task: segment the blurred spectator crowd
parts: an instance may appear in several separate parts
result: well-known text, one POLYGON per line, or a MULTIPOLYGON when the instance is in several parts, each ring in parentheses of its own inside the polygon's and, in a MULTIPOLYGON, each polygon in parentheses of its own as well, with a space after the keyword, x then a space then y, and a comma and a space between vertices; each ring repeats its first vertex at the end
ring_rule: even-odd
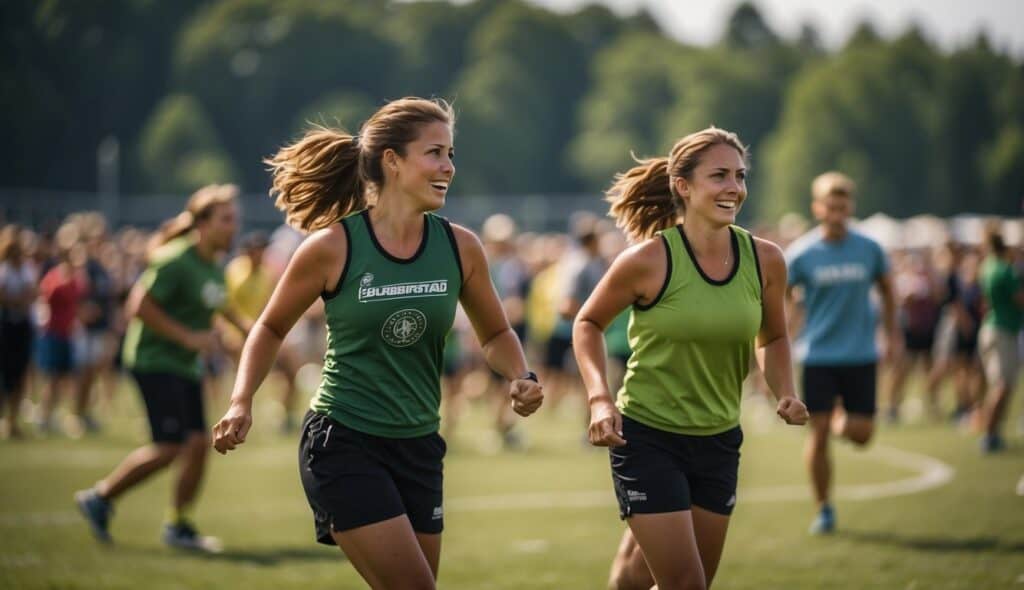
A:
MULTIPOLYGON (((100 432, 112 400, 120 388, 119 349, 126 321, 122 309, 129 292, 146 265, 148 232, 130 226, 113 231, 99 213, 86 212, 71 215, 53 232, 7 224, 0 231, 0 387, 3 405, 3 437, 62 435, 78 437, 100 432)), ((890 254, 906 349, 901 358, 882 369, 880 410, 887 421, 950 419, 968 429, 986 386, 977 353, 977 335, 986 305, 978 283, 984 231, 997 225, 1024 271, 1020 222, 994 219, 920 217, 901 222, 879 214, 858 222, 858 229, 879 241, 890 254), (922 396, 905 396, 909 387, 921 387, 922 396), (903 399, 914 399, 908 412, 903 399)), ((515 220, 504 214, 491 215, 478 230, 487 251, 492 279, 514 329, 518 332, 554 406, 571 397, 580 408, 581 433, 586 410, 571 354, 571 319, 627 241, 610 220, 583 212, 572 215, 565 233, 520 233, 515 220)), ((467 401, 486 400, 493 405, 496 440, 511 450, 524 444, 513 415, 503 400, 503 385, 485 369, 466 317, 458 314, 445 357, 443 434, 451 438, 467 401)), ((284 225, 269 235, 259 232, 243 235, 225 261, 230 304, 255 320, 303 235, 284 225)), ((317 385, 325 337, 318 309, 311 309, 291 336, 288 381, 308 397, 317 385)), ((244 337, 226 325, 219 327, 221 346, 206 361, 210 396, 226 394, 244 337)), ((608 328, 607 337, 611 379, 620 383, 629 354, 627 312, 608 328)), ((791 213, 774 226, 753 227, 753 232, 784 247, 810 229, 806 220, 791 213)), ((295 395, 281 397, 281 429, 288 432, 295 427, 295 395)), ((767 391, 755 372, 749 381, 751 392, 767 391)))

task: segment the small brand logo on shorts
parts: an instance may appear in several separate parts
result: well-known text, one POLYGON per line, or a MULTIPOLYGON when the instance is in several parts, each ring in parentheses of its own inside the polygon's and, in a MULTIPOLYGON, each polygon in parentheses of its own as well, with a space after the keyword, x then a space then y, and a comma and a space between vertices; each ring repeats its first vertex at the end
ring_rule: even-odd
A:
POLYGON ((443 508, 442 506, 438 506, 433 509, 433 515, 432 520, 438 520, 443 518, 443 508))
POLYGON ((734 493, 730 498, 726 504, 727 507, 731 507, 735 505, 736 503, 736 496, 734 493))
POLYGON ((392 346, 401 348, 409 346, 420 340, 426 329, 426 316, 420 311, 416 309, 404 309, 394 313, 385 320, 381 330, 381 334, 385 341, 392 346))
POLYGON ((627 497, 630 502, 642 502, 647 501, 647 495, 646 493, 633 490, 627 490, 627 497))

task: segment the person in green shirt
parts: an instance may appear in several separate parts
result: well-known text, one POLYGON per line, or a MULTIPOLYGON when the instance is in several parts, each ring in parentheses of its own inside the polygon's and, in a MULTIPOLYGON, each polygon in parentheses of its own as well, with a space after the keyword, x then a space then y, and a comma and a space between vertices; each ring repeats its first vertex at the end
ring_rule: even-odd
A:
POLYGON ((778 401, 777 414, 789 424, 802 425, 808 421, 808 410, 795 395, 784 308, 787 266, 777 245, 757 238, 733 224, 746 196, 746 150, 735 134, 712 127, 681 138, 666 157, 638 161, 639 165, 618 176, 608 192, 612 216, 636 244, 620 254, 583 306, 574 322, 575 353, 587 391, 591 415, 588 435, 592 444, 609 447, 614 486, 621 517, 629 523, 612 566, 609 588, 703 588, 710 586, 719 564, 731 512, 735 506, 739 451, 742 440, 739 418, 742 383, 749 370, 755 342, 764 349, 764 375, 778 401), (629 339, 632 350, 623 386, 614 399, 607 385, 604 332, 621 310, 631 306, 629 339))
POLYGON ((338 545, 371 588, 434 588, 438 571, 443 523, 443 458, 447 447, 438 433, 444 341, 451 328, 457 304, 461 303, 478 337, 488 366, 509 381, 511 407, 523 417, 539 409, 544 396, 534 374, 528 371, 521 344, 504 313, 489 274, 482 244, 472 232, 431 213, 442 207, 454 174, 453 111, 445 101, 408 98, 387 103, 366 121, 357 135, 318 127, 268 160, 273 174, 273 193, 290 223, 312 233, 296 251, 244 347, 230 407, 213 429, 215 448, 223 454, 244 442, 252 422, 252 400, 289 329, 318 296, 325 300, 328 341, 321 384, 303 423, 300 445, 300 476, 314 517, 317 542, 338 545))
POLYGON ((218 257, 230 248, 238 226, 237 187, 230 185, 211 185, 200 189, 189 198, 185 211, 163 225, 150 244, 148 266, 131 291, 125 308, 129 321, 124 341, 123 364, 136 380, 146 408, 153 442, 130 453, 115 469, 91 488, 77 492, 74 498, 98 540, 111 543, 109 528, 114 500, 177 460, 181 463, 162 539, 167 545, 178 548, 215 552, 221 548, 218 539, 198 535, 190 516, 204 473, 210 442, 204 417, 201 356, 214 346, 213 315, 219 313, 244 331, 248 327, 238 318, 224 309, 225 297, 224 276, 218 257))
POLYGON ((987 236, 988 255, 983 263, 980 274, 980 284, 987 308, 978 337, 978 347, 988 385, 988 391, 980 411, 984 434, 981 444, 982 451, 986 453, 998 452, 1006 447, 1000 432, 1005 412, 1016 384, 1020 364, 1018 337, 1024 322, 1024 286, 1013 264, 1013 255, 1000 234, 993 232, 987 236))

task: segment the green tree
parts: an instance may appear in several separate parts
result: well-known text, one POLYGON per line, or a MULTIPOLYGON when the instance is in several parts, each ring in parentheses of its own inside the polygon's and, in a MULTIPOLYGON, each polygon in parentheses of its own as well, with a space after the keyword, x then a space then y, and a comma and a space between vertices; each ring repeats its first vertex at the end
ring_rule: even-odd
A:
POLYGON ((726 45, 734 48, 760 50, 774 47, 780 44, 780 40, 777 34, 768 26, 760 12, 753 3, 745 1, 737 5, 727 20, 722 42, 726 45))
POLYGON ((340 90, 328 94, 318 99, 303 109, 293 123, 292 127, 294 136, 299 136, 309 129, 311 125, 317 125, 342 129, 351 133, 358 133, 362 124, 376 111, 377 105, 365 94, 340 90))
POLYGON ((384 31, 401 52, 389 85, 392 95, 442 96, 448 91, 466 64, 469 52, 468 41, 479 24, 497 5, 496 0, 485 0, 462 5, 453 5, 445 1, 423 1, 397 5, 394 15, 383 22, 384 31))
POLYGON ((293 133, 293 124, 303 109, 324 95, 340 88, 382 98, 388 94, 389 72, 394 68, 398 50, 379 30, 379 24, 388 13, 384 4, 364 0, 324 3, 313 0, 223 0, 205 8, 183 31, 176 55, 177 76, 182 90, 196 97, 208 113, 233 160, 238 163, 243 185, 249 190, 263 189, 269 181, 261 161, 293 133))
POLYGON ((677 71, 696 52, 655 33, 629 33, 596 55, 593 68, 593 86, 582 102, 580 112, 580 131, 569 146, 569 157, 578 175, 584 179, 591 190, 601 190, 607 186, 615 173, 625 170, 632 164, 631 152, 639 157, 666 154, 674 136, 686 129, 667 115, 687 89, 676 81, 682 76, 677 71))
POLYGON ((563 16, 519 2, 505 2, 484 19, 470 41, 472 59, 456 83, 454 92, 461 121, 457 144, 460 162, 466 172, 456 184, 458 192, 560 192, 577 190, 579 186, 564 162, 564 150, 575 130, 574 111, 586 85, 586 60, 578 41, 571 35, 563 16))
MULTIPOLYGON (((71 0, 11 0, 0 3, 0 108, 12 115, 4 118, 0 126, 6 140, 2 154, 4 183, 15 185, 81 190, 96 189, 96 150, 102 139, 112 135, 118 137, 126 153, 133 151, 136 134, 157 101, 167 92, 170 53, 178 27, 191 15, 200 0, 185 0, 165 3, 140 0, 111 0, 104 2, 79 2, 71 0)), ((128 168, 122 186, 126 191, 139 187, 134 169, 128 168)))
POLYGON ((929 46, 909 37, 888 45, 855 45, 830 60, 811 66, 798 75, 786 100, 778 129, 768 141, 765 151, 766 195, 759 202, 761 215, 774 220, 787 211, 805 211, 809 200, 809 185, 814 176, 826 170, 838 169, 852 176, 860 186, 859 212, 865 216, 879 210, 899 217, 932 210, 930 206, 931 145, 935 138, 934 73, 938 61, 929 46))
POLYGON ((208 117, 197 100, 188 95, 170 95, 159 104, 141 133, 139 154, 142 168, 149 180, 148 189, 160 192, 190 192, 206 184, 237 181, 237 174, 230 158, 223 148, 208 117))

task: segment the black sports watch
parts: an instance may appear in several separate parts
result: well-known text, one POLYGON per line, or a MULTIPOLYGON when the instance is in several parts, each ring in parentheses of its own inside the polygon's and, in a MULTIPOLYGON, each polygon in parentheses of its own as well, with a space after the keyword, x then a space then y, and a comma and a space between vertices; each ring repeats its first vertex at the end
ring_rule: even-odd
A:
POLYGON ((524 380, 529 380, 538 383, 540 382, 536 373, 532 371, 529 371, 525 374, 517 379, 524 380))

